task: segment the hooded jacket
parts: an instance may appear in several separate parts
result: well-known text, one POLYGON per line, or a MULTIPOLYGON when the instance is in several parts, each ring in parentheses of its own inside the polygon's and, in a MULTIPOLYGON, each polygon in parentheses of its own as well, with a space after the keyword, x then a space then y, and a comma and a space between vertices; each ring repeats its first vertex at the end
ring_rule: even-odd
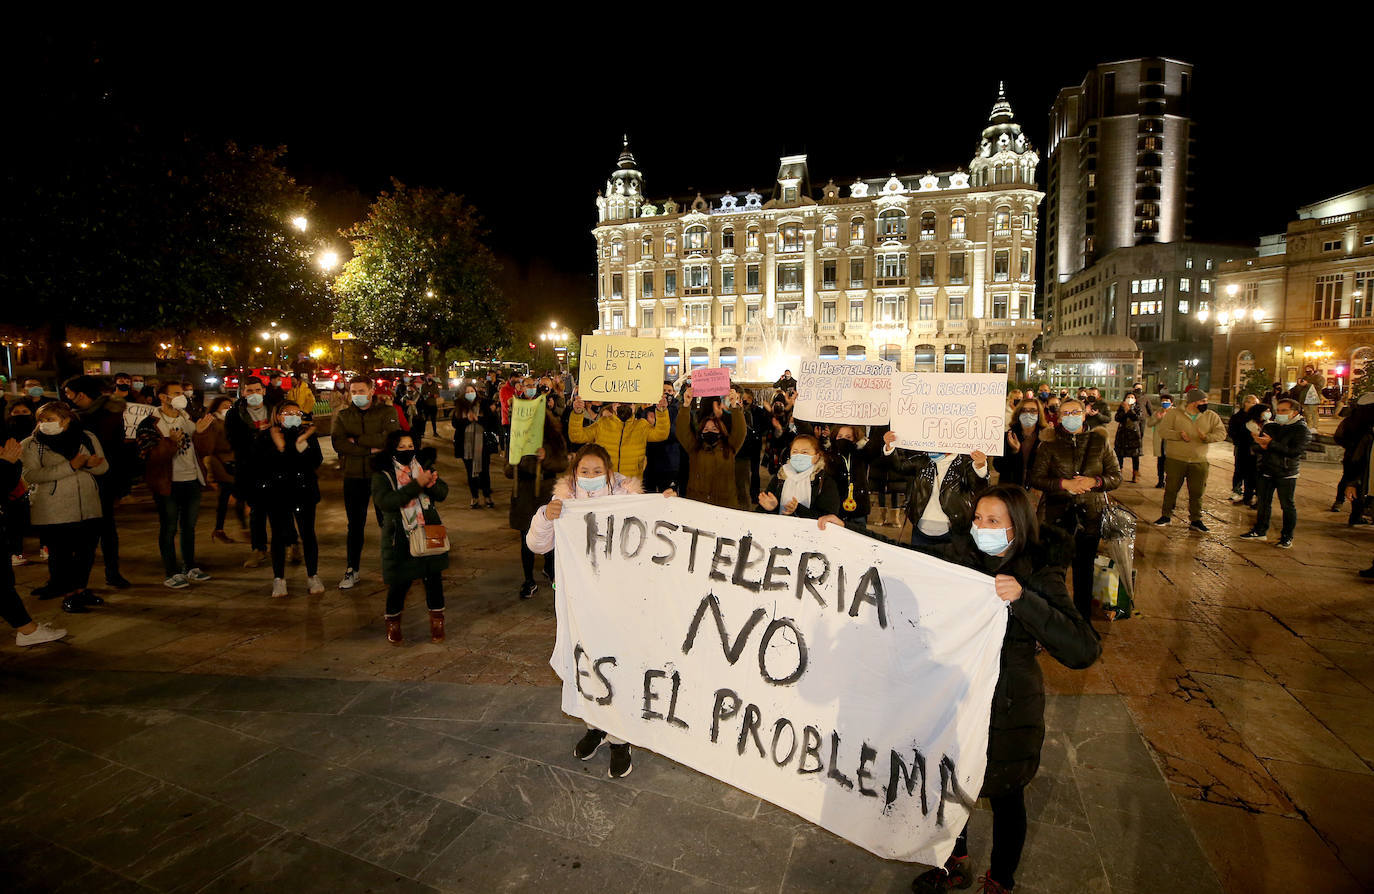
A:
POLYGON ((633 416, 623 423, 616 415, 602 415, 592 422, 574 415, 570 420, 566 430, 568 441, 572 444, 596 443, 606 449, 610 456, 615 471, 625 477, 641 477, 646 464, 646 445, 650 442, 660 442, 667 439, 671 430, 669 413, 655 411, 655 422, 651 424, 648 420, 633 416))
POLYGON ((1263 426, 1262 433, 1272 439, 1266 448, 1259 449, 1259 473, 1272 478, 1290 478, 1299 475, 1302 458, 1310 437, 1310 431, 1301 415, 1297 415, 1295 419, 1286 424, 1271 421, 1263 426))
POLYGON ((689 411, 680 407, 676 420, 677 438, 689 457, 689 474, 685 496, 690 499, 726 508, 745 508, 738 505, 735 484, 735 456, 747 436, 747 424, 743 410, 739 408, 732 409, 727 433, 723 418, 716 420, 722 437, 715 447, 708 448, 700 441, 689 411))
MULTIPOLYGON (((575 471, 571 474, 560 478, 553 487, 553 498, 563 502, 596 499, 613 495, 643 493, 642 482, 639 478, 625 476, 611 471, 607 487, 595 492, 588 492, 574 485, 575 471)), ((554 549, 554 521, 546 518, 547 503, 535 512, 525 537, 527 546, 535 554, 546 554, 554 549)), ((564 507, 565 512, 569 511, 569 507, 564 507)))

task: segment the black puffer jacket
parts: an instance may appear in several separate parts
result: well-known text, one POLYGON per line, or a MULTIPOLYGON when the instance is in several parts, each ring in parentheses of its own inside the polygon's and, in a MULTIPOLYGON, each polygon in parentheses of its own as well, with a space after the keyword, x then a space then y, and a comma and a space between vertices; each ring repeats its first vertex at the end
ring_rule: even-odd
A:
POLYGON ((1105 502, 1104 494, 1119 487, 1123 481, 1116 458, 1104 432, 1100 430, 1070 434, 1060 424, 1043 437, 1031 474, 1030 485, 1044 493, 1041 508, 1042 523, 1060 524, 1060 518, 1072 508, 1078 507, 1084 512, 1080 520, 1089 527, 1097 525, 1105 502), (1062 490, 1062 480, 1073 478, 1076 474, 1100 480, 1092 489, 1082 494, 1074 495, 1062 490))
MULTIPOLYGON (((971 456, 960 454, 953 459, 940 484, 939 498, 941 508, 949 520, 951 533, 966 533, 971 526, 974 508, 979 494, 989 485, 988 479, 977 475, 971 456)), ((891 454, 875 461, 874 465, 884 464, 888 472, 908 479, 906 512, 913 525, 917 524, 931 496, 932 483, 924 473, 925 469, 934 462, 926 453, 896 450, 891 454)))
POLYGON ((1260 468, 1261 474, 1274 478, 1286 478, 1298 475, 1303 455, 1311 433, 1301 416, 1286 425, 1271 421, 1263 427, 1262 433, 1272 439, 1267 448, 1259 450, 1260 468))

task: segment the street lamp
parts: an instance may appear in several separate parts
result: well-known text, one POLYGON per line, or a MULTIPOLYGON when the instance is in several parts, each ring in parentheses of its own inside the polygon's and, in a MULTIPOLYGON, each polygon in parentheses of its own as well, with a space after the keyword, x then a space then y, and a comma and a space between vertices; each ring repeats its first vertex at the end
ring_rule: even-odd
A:
POLYGON ((273 341, 273 353, 274 363, 279 363, 281 358, 279 347, 280 344, 289 341, 289 334, 284 331, 277 329, 277 324, 272 321, 270 330, 261 332, 260 335, 264 341, 269 340, 273 341))
POLYGON ((318 262, 320 267, 327 272, 335 268, 339 263, 339 256, 337 252, 333 250, 325 250, 320 254, 318 262))
POLYGON ((308 221, 306 217, 298 215, 292 219, 292 223, 298 231, 305 232, 308 227, 308 221))

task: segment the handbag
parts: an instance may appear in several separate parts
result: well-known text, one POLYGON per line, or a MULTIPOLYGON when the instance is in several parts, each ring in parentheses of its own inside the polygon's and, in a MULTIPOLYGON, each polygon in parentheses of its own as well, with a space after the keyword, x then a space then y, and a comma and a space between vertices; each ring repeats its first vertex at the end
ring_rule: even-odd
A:
POLYGON ((413 528, 408 530, 409 550, 413 557, 420 557, 445 554, 450 551, 450 542, 444 525, 419 523, 413 528))

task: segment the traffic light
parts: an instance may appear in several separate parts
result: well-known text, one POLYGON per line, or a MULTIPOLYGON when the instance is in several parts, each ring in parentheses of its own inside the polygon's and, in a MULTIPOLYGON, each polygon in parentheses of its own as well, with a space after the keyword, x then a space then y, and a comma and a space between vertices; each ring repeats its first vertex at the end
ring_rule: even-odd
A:
POLYGON ((536 349, 535 343, 532 341, 528 343, 528 348, 532 351, 536 349))

